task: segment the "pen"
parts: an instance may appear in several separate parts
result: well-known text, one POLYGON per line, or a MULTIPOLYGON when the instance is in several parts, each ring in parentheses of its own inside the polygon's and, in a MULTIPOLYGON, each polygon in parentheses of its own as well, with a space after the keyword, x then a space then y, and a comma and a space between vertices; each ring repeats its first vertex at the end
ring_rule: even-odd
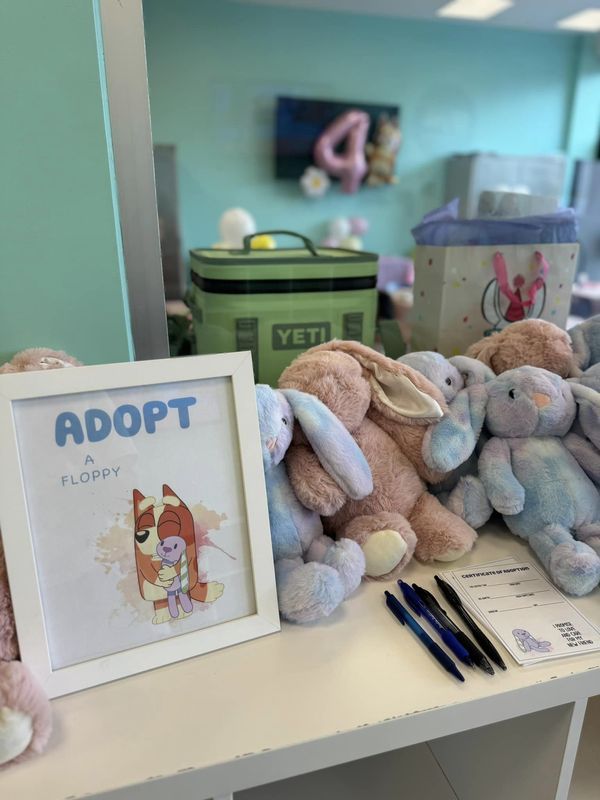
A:
POLYGON ((488 674, 493 675, 495 674, 494 670, 490 663, 483 653, 479 650, 475 644, 463 631, 458 628, 438 602, 434 595, 425 589, 413 583, 413 588, 422 601, 441 624, 450 630, 467 651, 475 665, 488 674))
POLYGON ((398 584, 409 607, 420 617, 422 616, 431 626, 446 645, 459 660, 472 668, 473 662, 468 652, 465 648, 457 639, 452 632, 444 627, 436 618, 421 599, 415 589, 402 580, 398 580, 398 584))
POLYGON ((464 678, 452 660, 442 649, 426 632, 404 607, 400 601, 393 595, 389 591, 385 591, 386 604, 402 625, 408 625, 417 636, 422 643, 444 669, 453 675, 459 680, 464 682, 464 678))
POLYGON ((503 670, 506 670, 506 666, 502 658, 496 648, 475 622, 465 608, 460 598, 454 589, 445 581, 435 574, 435 579, 442 593, 453 608, 465 623, 473 635, 476 641, 488 657, 503 670))

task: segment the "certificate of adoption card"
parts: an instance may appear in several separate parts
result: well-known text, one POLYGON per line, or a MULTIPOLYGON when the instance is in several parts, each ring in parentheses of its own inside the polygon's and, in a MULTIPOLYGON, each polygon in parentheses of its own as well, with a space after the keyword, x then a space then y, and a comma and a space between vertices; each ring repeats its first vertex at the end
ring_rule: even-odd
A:
POLYGON ((500 640, 519 664, 530 664, 549 659, 593 651, 600 649, 600 633, 546 577, 534 564, 510 559, 443 573, 459 593, 464 601, 480 619, 500 640))

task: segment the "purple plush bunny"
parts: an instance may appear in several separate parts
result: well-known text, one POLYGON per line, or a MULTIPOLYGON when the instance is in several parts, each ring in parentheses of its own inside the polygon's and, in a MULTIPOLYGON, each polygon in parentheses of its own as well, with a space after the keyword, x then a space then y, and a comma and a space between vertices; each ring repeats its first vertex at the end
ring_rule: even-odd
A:
POLYGON ((486 426, 492 437, 484 446, 479 459, 479 473, 493 508, 502 514, 507 525, 513 533, 527 540, 558 587, 573 595, 585 595, 600 583, 600 496, 596 487, 563 440, 573 424, 577 408, 572 385, 561 377, 544 369, 525 366, 501 374, 487 384, 486 426))

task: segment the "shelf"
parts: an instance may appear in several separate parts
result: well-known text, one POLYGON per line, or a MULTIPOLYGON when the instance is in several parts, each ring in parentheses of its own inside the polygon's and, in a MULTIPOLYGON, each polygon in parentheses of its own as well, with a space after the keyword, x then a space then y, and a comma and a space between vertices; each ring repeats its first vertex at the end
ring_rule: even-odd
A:
MULTIPOLYGON (((600 653, 523 668, 506 659, 510 669, 491 678, 478 671, 470 672, 464 685, 444 673, 405 629, 401 629, 382 602, 384 583, 368 582, 328 620, 309 626, 284 625, 281 633, 52 701, 57 727, 46 755, 0 774, 0 795, 11 800, 34 800, 43 788, 44 800, 66 800, 109 792, 111 797, 143 798, 151 780, 157 796, 205 798, 411 745, 555 706, 600 693, 600 653)), ((519 559, 534 559, 526 545, 499 526, 483 531, 475 550, 460 563, 480 563, 512 554, 519 559)), ((434 568, 414 563, 405 571, 407 578, 431 587, 434 568)), ((596 623, 600 624, 599 590, 575 604, 596 623)))

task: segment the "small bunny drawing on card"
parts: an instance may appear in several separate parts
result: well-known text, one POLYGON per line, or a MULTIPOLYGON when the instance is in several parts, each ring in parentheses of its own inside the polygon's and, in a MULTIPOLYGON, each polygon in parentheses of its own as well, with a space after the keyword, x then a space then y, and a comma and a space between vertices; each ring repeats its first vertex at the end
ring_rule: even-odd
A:
POLYGON ((549 652, 553 649, 549 641, 537 640, 528 630, 516 628, 512 632, 518 647, 524 653, 535 651, 536 652, 549 652))

